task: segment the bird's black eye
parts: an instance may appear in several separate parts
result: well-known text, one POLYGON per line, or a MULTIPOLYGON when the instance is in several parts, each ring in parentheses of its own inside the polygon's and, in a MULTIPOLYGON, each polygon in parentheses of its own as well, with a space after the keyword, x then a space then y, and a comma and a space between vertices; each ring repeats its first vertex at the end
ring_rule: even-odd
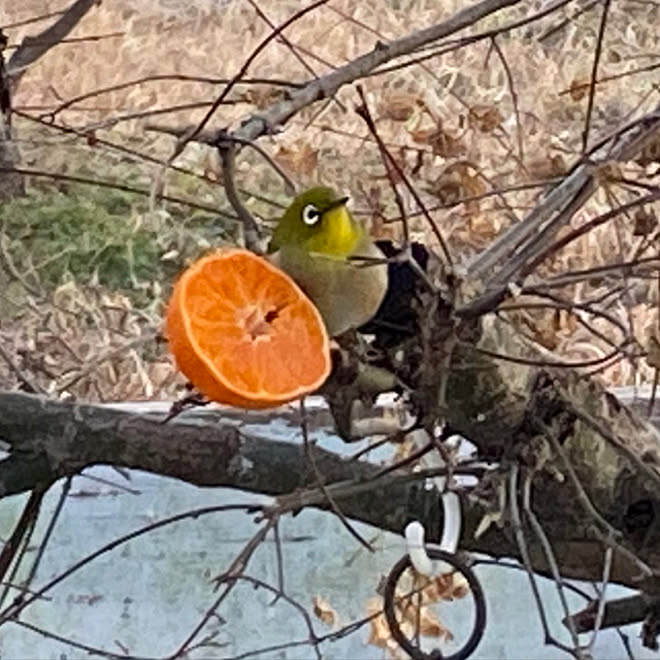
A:
POLYGON ((307 204, 303 209, 302 214, 302 218, 305 224, 311 226, 315 225, 317 223, 321 216, 320 212, 314 204, 307 204))

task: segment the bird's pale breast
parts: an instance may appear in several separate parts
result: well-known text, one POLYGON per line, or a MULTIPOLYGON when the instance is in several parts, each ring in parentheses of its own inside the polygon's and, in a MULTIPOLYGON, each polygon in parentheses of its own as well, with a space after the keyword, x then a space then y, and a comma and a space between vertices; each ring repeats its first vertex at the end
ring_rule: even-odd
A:
MULTIPOLYGON (((307 253, 299 248, 282 247, 276 261, 301 287, 319 309, 330 335, 336 336, 352 328, 357 328, 372 318, 376 313, 385 295, 387 287, 387 264, 366 265, 340 258, 307 253)), ((364 240, 355 251, 354 257, 384 258, 383 252, 370 240, 364 240)))

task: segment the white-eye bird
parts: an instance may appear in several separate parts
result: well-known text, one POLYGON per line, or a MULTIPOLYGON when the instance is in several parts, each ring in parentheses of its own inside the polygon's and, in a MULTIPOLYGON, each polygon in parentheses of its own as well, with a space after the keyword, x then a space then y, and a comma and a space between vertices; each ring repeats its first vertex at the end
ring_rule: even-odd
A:
POLYGON ((353 218, 346 206, 348 198, 340 196, 330 187, 314 187, 298 195, 287 209, 274 230, 269 246, 272 261, 293 278, 318 308, 331 336, 337 336, 351 329, 355 329, 367 322, 375 315, 387 291, 388 279, 388 268, 383 254, 364 227, 353 218), (381 263, 369 263, 369 259, 381 260, 381 263))

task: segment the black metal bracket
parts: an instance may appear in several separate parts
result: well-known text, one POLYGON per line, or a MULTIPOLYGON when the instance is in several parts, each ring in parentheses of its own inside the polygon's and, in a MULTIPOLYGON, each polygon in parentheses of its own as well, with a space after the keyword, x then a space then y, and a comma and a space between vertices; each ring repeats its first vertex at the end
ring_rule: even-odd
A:
POLYGON ((426 546, 426 551, 430 559, 443 561, 451 566, 466 579, 475 605, 476 614, 472 632, 463 646, 453 654, 445 656, 438 648, 428 653, 424 652, 403 634, 397 620, 395 605, 396 586, 403 573, 412 566, 410 557, 407 553, 394 565, 386 580, 384 594, 384 613, 392 636, 402 649, 414 660, 465 660, 469 658, 480 642, 486 627, 486 603, 484 593, 480 583, 472 568, 462 559, 457 555, 443 551, 434 547, 426 546))

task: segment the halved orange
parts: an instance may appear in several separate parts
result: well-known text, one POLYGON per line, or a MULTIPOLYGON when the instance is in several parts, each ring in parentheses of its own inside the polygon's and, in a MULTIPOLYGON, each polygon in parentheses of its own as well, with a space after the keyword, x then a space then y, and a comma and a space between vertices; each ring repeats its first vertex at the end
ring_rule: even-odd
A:
POLYGON ((168 306, 166 323, 169 345, 178 367, 194 386, 211 400, 243 408, 266 408, 280 405, 317 390, 327 378, 331 370, 330 343, 321 314, 294 281, 286 274, 264 259, 246 250, 231 248, 217 251, 198 260, 185 271, 176 284, 168 306))

